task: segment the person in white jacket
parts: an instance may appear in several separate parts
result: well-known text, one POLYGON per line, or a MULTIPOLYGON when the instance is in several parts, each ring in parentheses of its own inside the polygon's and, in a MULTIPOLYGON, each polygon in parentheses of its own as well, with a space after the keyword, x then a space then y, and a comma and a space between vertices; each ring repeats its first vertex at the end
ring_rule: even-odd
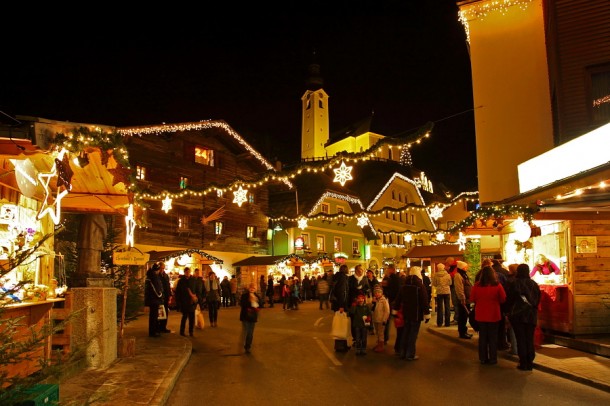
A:
POLYGON ((452 279, 448 272, 445 269, 445 264, 439 263, 436 267, 436 271, 432 280, 432 285, 435 289, 436 293, 436 306, 437 326, 442 328, 444 320, 444 327, 449 327, 450 325, 451 314, 450 305, 450 287, 452 283, 452 279))
POLYGON ((378 352, 384 352, 384 336, 385 326, 388 322, 390 315, 390 308, 388 300, 383 294, 382 288, 380 284, 376 284, 373 289, 373 299, 375 304, 372 317, 376 335, 377 337, 377 344, 373 351, 378 352))

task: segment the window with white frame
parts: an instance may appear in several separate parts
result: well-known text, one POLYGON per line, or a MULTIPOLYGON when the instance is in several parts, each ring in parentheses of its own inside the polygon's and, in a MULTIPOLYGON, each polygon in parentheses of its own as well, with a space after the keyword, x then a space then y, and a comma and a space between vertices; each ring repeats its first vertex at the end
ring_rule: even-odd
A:
POLYGON ((246 238, 250 239, 255 237, 256 235, 256 227, 254 226, 248 225, 246 228, 246 238))
POLYGON ((360 253, 360 248, 359 241, 357 240, 352 240, 352 251, 353 255, 359 255, 360 253))
POLYGON ((340 237, 334 237, 334 241, 333 245, 335 253, 336 252, 341 252, 342 250, 342 238, 340 237))
POLYGON ((318 252, 326 252, 325 245, 325 236, 323 235, 316 235, 316 247, 318 252))
POLYGON ((304 250, 310 250, 310 235, 307 233, 302 233, 301 236, 303 238, 304 250))
POLYGON ((330 204, 326 203, 321 203, 320 209, 321 213, 329 214, 330 212, 330 204))
POLYGON ((223 230, 224 226, 222 222, 218 221, 217 220, 214 224, 214 234, 218 236, 223 234, 223 230))

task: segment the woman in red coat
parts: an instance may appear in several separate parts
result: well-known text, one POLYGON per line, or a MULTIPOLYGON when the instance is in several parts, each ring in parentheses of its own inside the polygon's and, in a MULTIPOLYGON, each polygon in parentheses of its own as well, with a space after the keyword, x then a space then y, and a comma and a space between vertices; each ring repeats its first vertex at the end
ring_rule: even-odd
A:
POLYGON ((480 279, 473 287, 470 296, 470 301, 475 303, 476 312, 475 318, 479 323, 479 357, 481 364, 497 364, 497 356, 498 332, 499 322, 503 316, 500 309, 500 304, 504 303, 506 299, 506 294, 502 286, 498 281, 494 269, 489 266, 485 266, 481 271, 480 279))

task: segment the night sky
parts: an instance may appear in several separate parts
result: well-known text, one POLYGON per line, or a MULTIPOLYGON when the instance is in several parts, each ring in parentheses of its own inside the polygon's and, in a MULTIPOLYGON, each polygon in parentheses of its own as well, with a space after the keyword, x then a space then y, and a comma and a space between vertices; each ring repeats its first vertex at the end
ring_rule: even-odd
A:
POLYGON ((408 2, 385 17, 371 12, 361 17, 344 13, 331 16, 271 16, 254 18, 249 21, 210 15, 200 21, 166 25, 146 20, 117 23, 103 28, 66 24, 50 27, 31 24, 35 42, 5 26, 0 29, 5 41, 4 53, 9 56, 0 66, 0 110, 12 116, 22 115, 84 123, 129 126, 196 121, 209 119, 224 120, 270 160, 279 159, 287 163, 296 163, 300 158, 301 97, 305 91, 307 68, 315 51, 329 99, 331 133, 374 113, 373 131, 388 136, 407 134, 430 121, 435 122, 432 138, 411 150, 415 166, 424 170, 433 181, 443 183, 454 192, 477 190, 473 105, 470 65, 464 31, 457 19, 457 6, 453 0, 408 2))

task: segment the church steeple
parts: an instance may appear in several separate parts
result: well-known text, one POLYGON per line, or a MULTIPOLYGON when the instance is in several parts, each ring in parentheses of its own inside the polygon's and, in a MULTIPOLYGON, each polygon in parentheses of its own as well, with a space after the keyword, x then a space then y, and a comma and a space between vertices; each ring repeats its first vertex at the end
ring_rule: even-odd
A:
POLYGON ((320 73, 320 65, 316 63, 314 51, 314 60, 308 67, 308 77, 306 81, 306 91, 302 98, 302 142, 301 159, 323 158, 326 155, 325 146, 329 138, 329 121, 328 96, 322 88, 323 84, 323 80, 320 73))

